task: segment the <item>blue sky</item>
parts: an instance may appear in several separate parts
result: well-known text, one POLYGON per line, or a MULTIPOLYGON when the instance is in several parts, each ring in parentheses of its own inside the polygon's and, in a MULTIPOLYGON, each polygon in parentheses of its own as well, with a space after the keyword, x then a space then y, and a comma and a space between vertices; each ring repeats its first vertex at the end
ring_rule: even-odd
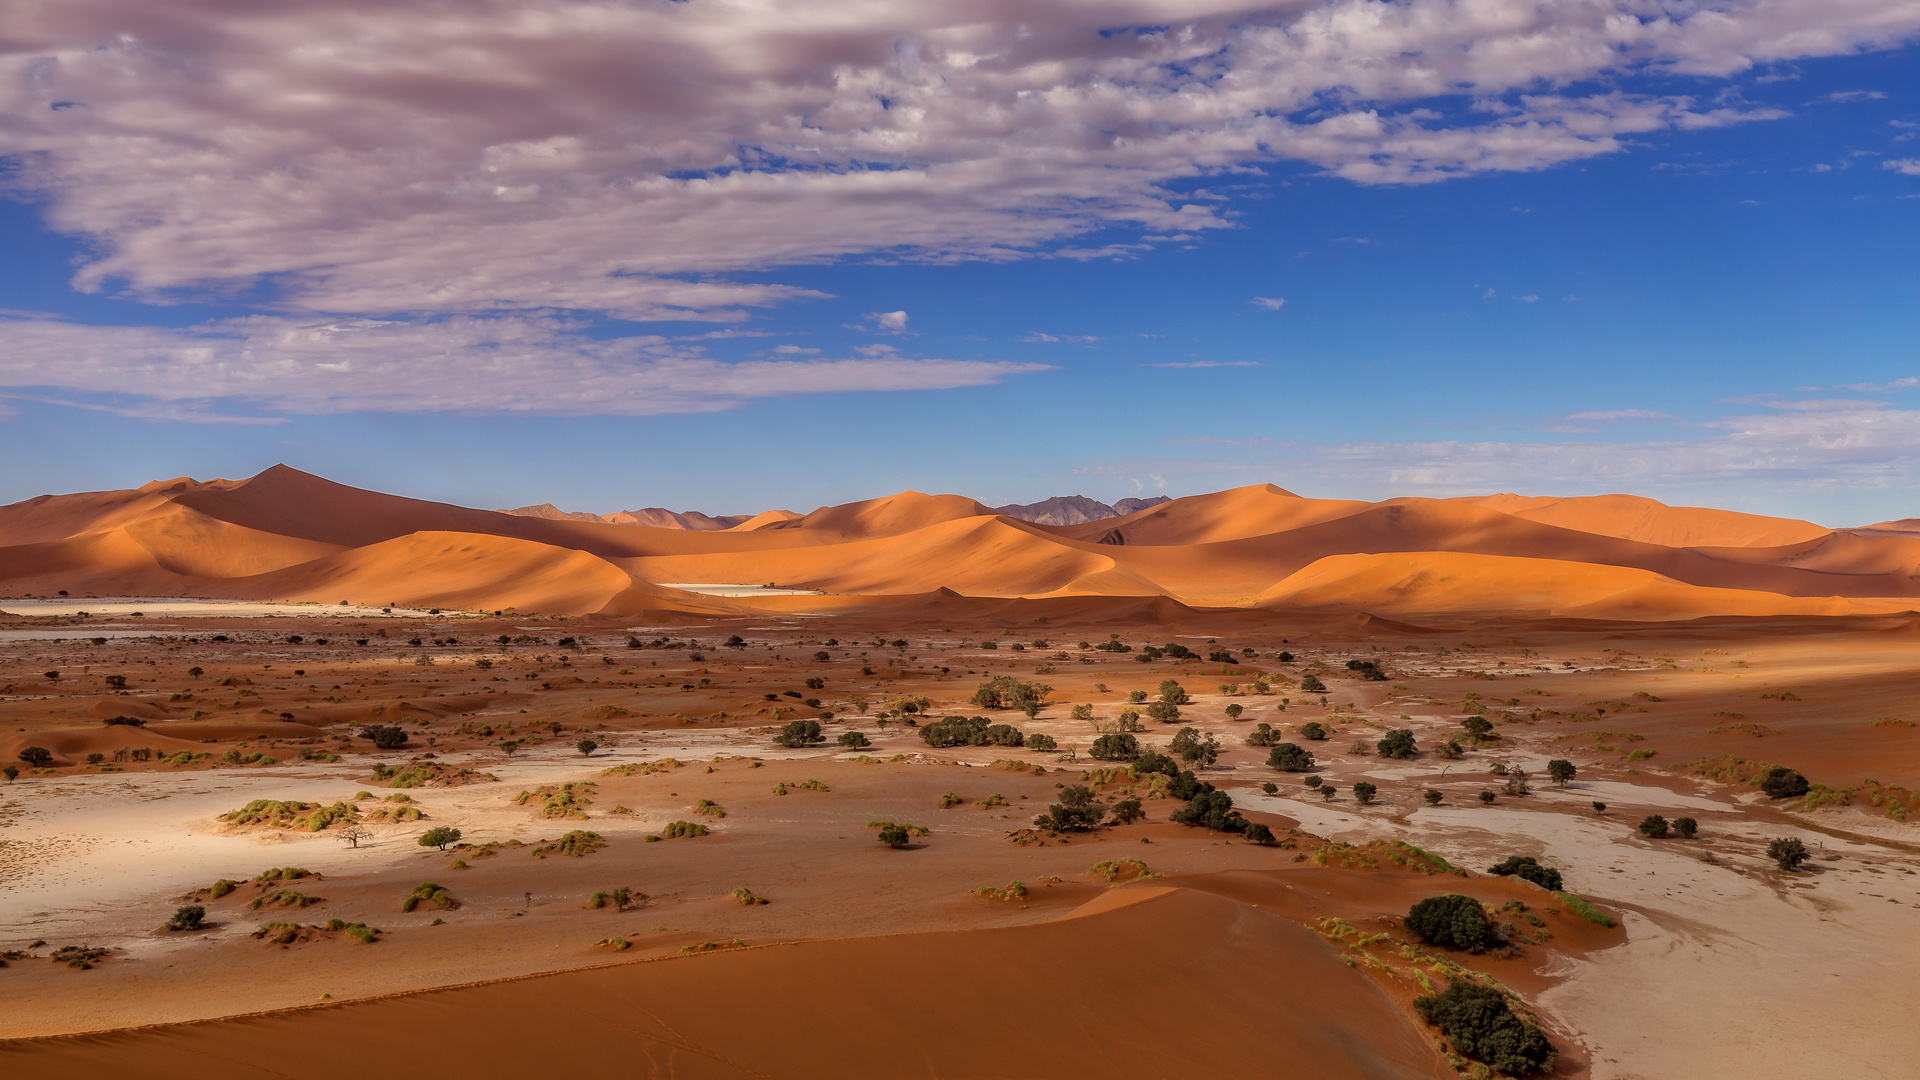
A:
MULTIPOLYGON (((272 68, 281 42, 313 31, 295 18, 174 41, 151 29, 127 64, 177 117, 132 109, 133 91, 85 70, 102 22, 67 27, 56 14, 3 64, 15 202, 0 205, 0 460, 0 501, 177 476, 244 476, 279 461, 356 485, 488 507, 550 501, 569 509, 803 510, 907 488, 964 493, 994 504, 1077 492, 1106 500, 1270 482, 1313 496, 1632 493, 1847 525, 1920 514, 1920 52, 1898 4, 1825 10, 1721 4, 1722 14, 1756 21, 1750 41, 1691 45, 1678 15, 1667 39, 1621 45, 1613 63, 1530 61, 1508 73, 1479 65, 1432 93, 1419 71, 1373 87, 1355 82, 1367 49, 1339 36, 1354 67, 1301 76, 1315 6, 1265 15, 1279 39, 1199 19, 1181 56, 1152 28, 1117 59, 1062 7, 1053 61, 1089 65, 1060 85, 1082 97, 1039 113, 998 118, 990 140, 940 112, 999 92, 967 83, 944 25, 874 27, 889 45, 855 101, 794 75, 797 98, 735 106, 808 122, 780 154, 719 129, 730 123, 623 81, 533 88, 533 103, 609 101, 604 115, 555 121, 524 102, 428 99, 413 115, 477 131, 436 144, 371 134, 358 111, 304 119, 275 145, 253 103, 208 104, 168 81, 182 64, 216 80, 272 68), (1101 85, 1138 86, 1146 70, 1164 93, 1129 92, 1124 125, 1087 115, 1101 85), (692 167, 666 169, 673 125, 729 144, 692 167), (1778 46, 1784 9, 1819 46, 1778 46), (637 176, 667 200, 642 214, 629 200, 637 176), (833 168, 799 162, 818 143, 839 154, 833 168), (1195 70, 1209 113, 1192 120, 1195 70), (1088 130, 1127 138, 1074 146, 1088 130)), ((1536 4, 1537 30, 1579 29, 1595 4, 1536 4)), ((1437 58, 1497 37, 1468 24, 1430 45, 1437 58)), ((639 48, 682 29, 648 22, 631 28, 639 48)))

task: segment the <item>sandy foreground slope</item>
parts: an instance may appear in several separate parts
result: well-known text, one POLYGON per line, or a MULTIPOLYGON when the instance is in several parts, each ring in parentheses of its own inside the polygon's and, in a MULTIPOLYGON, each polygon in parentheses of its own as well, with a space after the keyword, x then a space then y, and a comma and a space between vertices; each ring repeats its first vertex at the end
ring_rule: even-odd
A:
MULTIPOLYGON (((19 953, 0 974, 0 1058, 9 1076, 182 1075, 225 1069, 322 1077, 365 1065, 486 1075, 614 1065, 684 1076, 1100 1076, 1147 1067, 1236 1075, 1436 1076, 1452 1072, 1410 1001, 1463 970, 1495 978, 1533 1007, 1561 1053, 1555 1076, 1641 1077, 1904 1076, 1919 1048, 1904 1013, 1920 982, 1920 843, 1895 808, 1920 810, 1913 619, 1851 616, 1637 623, 1549 619, 1437 632, 1379 618, 1192 611, 1163 600, 949 598, 887 616, 713 615, 676 622, 393 616, 12 620, 0 642, 0 758, 44 745, 55 763, 0 789, 0 949, 19 953), (1221 741, 1220 760, 1199 772, 1282 839, 1269 848, 1170 822, 1175 803, 1086 759, 1096 728, 1171 677, 1192 693, 1180 722, 1221 741), (965 700, 989 674, 1047 681, 1055 690, 1037 716, 992 715, 1060 748, 933 747, 884 713, 890 701, 926 696, 934 713, 978 711, 965 700), (1442 892, 1470 894, 1512 926, 1513 956, 1420 951, 1400 923, 1412 901, 1442 892), (1022 827, 1069 783, 1090 783, 1107 803, 1139 790, 1147 820, 1078 836, 1020 838, 1022 827), (355 848, 327 831, 232 825, 219 817, 258 798, 356 805, 372 836, 355 848), (1589 925, 1547 892, 1483 870, 1511 854, 1536 854, 1621 926, 1589 925), (1257 720, 1312 748, 1328 802, 1246 742, 1257 720), (1807 807, 1764 799, 1745 779, 1767 763, 1791 764, 1833 796, 1807 807), (375 781, 373 767, 435 764, 482 773, 473 784, 396 789, 375 781), (785 749, 769 738, 813 696, 833 715, 822 747, 785 749), (1801 836, 1816 854, 1808 868, 1783 874, 1763 854, 1776 836, 1801 836), (1476 711, 1500 737, 1453 760, 1438 749, 1476 711), (1229 650, 1234 662, 1138 662, 1143 644, 1229 650), (1699 820, 1698 839, 1647 840, 1633 825, 1651 813, 1699 820), (899 852, 874 842, 873 821, 913 821, 932 831, 899 852), (1361 750, 1401 726, 1414 732, 1420 753, 1395 762, 1361 750), (537 792, 580 783, 577 817, 545 817, 537 792), (366 723, 402 724, 409 745, 379 752, 354 734, 366 723), (207 907, 211 929, 174 934, 160 924, 187 901, 207 907), (399 910, 420 882, 442 884, 458 906, 399 910), (80 943, 106 949, 88 971, 51 962, 52 949, 80 943), (572 829, 595 831, 604 845, 574 857, 545 848, 572 829), (439 853, 413 840, 441 823, 463 829, 462 847, 439 853), (1565 788, 1545 783, 1544 762, 1563 756, 1580 769, 1565 788), (323 928, 330 918, 379 928, 374 945, 323 928), (1531 773, 1531 794, 1509 795, 1494 763, 1531 773), (650 842, 676 819, 705 824, 708 835, 650 842), (642 897, 626 912, 591 898, 622 884, 642 897), (116 751, 144 747, 190 761, 117 760, 116 751), (284 884, 252 880, 272 866, 310 871, 284 884), (1382 665, 1387 681, 1356 678, 1353 657, 1382 665), (1081 649, 1116 633, 1132 653, 1081 649), (1309 720, 1335 729, 1320 743, 1299 734, 1309 720), (306 907, 269 899, 285 888, 315 899, 306 907), (1296 687, 1310 673, 1329 684, 1324 698, 1296 687), (373 818, 398 807, 425 817, 388 823, 373 818), (1024 896, 980 896, 1019 880, 1024 896)), ((1150 724, 1142 739, 1164 748, 1174 729, 1150 724)))

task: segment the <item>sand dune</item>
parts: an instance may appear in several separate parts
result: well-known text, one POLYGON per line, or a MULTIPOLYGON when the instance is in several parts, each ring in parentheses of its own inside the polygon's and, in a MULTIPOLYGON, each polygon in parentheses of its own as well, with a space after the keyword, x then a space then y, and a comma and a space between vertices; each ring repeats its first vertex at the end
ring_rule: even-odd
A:
POLYGON ((1256 485, 1162 503, 1124 516, 1068 526, 1036 525, 1009 518, 961 495, 908 492, 800 513, 772 510, 744 520, 671 515, 657 527, 536 507, 501 513, 364 491, 278 465, 244 481, 159 480, 136 490, 45 496, 0 509, 0 592, 89 595, 196 595, 250 599, 296 599, 607 616, 892 609, 946 592, 976 598, 1160 597, 1187 606, 1381 613, 1396 618, 1479 612, 1644 620, 1719 614, 1820 616, 1905 610, 1920 599, 1920 534, 1894 527, 1836 531, 1803 521, 1662 504, 1635 496, 1406 498, 1377 502, 1303 498, 1275 485, 1256 485), (688 580, 821 590, 825 597, 703 597, 659 585, 688 580))
POLYGON ((681 1078, 1002 1077, 1085 1076, 1109 1068, 1117 1073, 1246 1077, 1276 1075, 1275 1048, 1332 1080, 1411 1080, 1452 1076, 1426 1038, 1367 976, 1342 964, 1337 947, 1281 916, 1212 893, 1158 889, 1102 895, 1082 916, 1002 929, 827 940, 599 968, 236 1019, 0 1044, 0 1069, 18 1076, 198 1078, 214 1073, 329 1078, 362 1074, 369 1060, 396 1074, 440 1076, 592 1074, 619 1060, 624 1074, 681 1078), (1246 1007, 1211 1008, 1199 1037, 1193 1011, 1168 1002, 1245 1002, 1246 1007))
POLYGON ((628 576, 614 565, 585 552, 506 538, 459 532, 422 532, 370 545, 232 584, 235 593, 291 599, 423 607, 503 609, 558 612, 595 611, 632 584, 628 576))
POLYGON ((1914 606, 1897 600, 1877 603, 1831 598, 1802 598, 1749 590, 1699 588, 1639 569, 1564 561, 1446 552, 1328 556, 1291 575, 1256 597, 1255 603, 1279 607, 1395 614, 1473 614, 1493 616, 1554 616, 1641 621, 1681 620, 1711 615, 1837 615, 1895 612, 1914 606))
POLYGON ((1569 529, 1672 547, 1773 547, 1818 539, 1832 530, 1807 521, 1759 516, 1697 507, 1673 507, 1637 496, 1615 495, 1574 498, 1532 497, 1503 494, 1463 500, 1521 518, 1569 529))

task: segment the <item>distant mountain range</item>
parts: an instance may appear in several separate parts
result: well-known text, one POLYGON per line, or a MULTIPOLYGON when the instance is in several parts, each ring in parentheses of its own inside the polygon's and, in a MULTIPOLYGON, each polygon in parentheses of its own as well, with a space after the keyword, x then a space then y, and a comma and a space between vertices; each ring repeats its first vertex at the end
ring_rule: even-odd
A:
MULTIPOLYGON (((696 511, 674 512, 659 508, 648 508, 601 515, 583 512, 567 512, 547 503, 500 511, 512 515, 550 520, 570 520, 698 531, 721 531, 735 528, 754 519, 755 515, 710 516, 696 511)), ((1032 523, 1053 526, 1077 525, 1127 515, 1172 501, 1169 497, 1161 496, 1148 499, 1128 498, 1111 505, 1086 497, 1077 495, 1053 498, 1030 504, 1012 504, 991 508, 992 512, 1032 523)), ((799 517, 783 512, 776 512, 788 517, 799 517)))
POLYGON ((647 508, 602 515, 580 512, 567 512, 548 503, 500 511, 512 515, 553 520, 572 520, 616 524, 624 524, 695 531, 720 531, 733 528, 750 520, 754 515, 732 515, 716 517, 693 511, 674 512, 661 508, 647 508))
POLYGON ((1075 495, 1051 498, 1031 504, 1011 504, 992 508, 993 512, 1032 523, 1054 526, 1076 525, 1130 514, 1173 501, 1169 497, 1161 496, 1148 499, 1127 498, 1111 505, 1087 497, 1075 495))

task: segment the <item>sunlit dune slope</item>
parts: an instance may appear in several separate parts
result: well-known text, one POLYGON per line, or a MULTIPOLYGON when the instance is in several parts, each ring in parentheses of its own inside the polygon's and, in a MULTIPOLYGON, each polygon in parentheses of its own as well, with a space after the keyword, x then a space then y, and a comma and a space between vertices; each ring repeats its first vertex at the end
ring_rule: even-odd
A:
POLYGON ((945 587, 967 595, 1023 596, 1083 593, 1146 595, 1163 591, 1090 546, 1063 543, 1031 526, 998 516, 968 517, 944 521, 900 535, 781 550, 634 559, 620 562, 640 577, 652 581, 766 582, 838 593, 881 594, 920 593, 945 587))
POLYGON ((1232 540, 1287 531, 1349 515, 1373 505, 1358 501, 1306 499, 1271 484, 1250 486, 1181 499, 1126 516, 1055 529, 1062 536, 1116 545, 1185 546, 1232 540))
POLYGON ((596 612, 632 584, 627 574, 607 561, 581 551, 501 537, 455 532, 422 532, 354 549, 266 575, 228 583, 223 594, 378 605, 392 603, 406 606, 475 609, 515 609, 556 613, 596 612))
POLYGON ((263 1075, 316 1080, 362 1075, 372 1061, 386 1074, 426 1076, 599 1076, 615 1060, 619 1075, 701 1080, 891 1077, 1022 1078, 1139 1075, 1246 1077, 1308 1075, 1325 1080, 1422 1080, 1450 1076, 1429 1041, 1365 974, 1347 967, 1329 942, 1278 915, 1219 895, 1179 889, 1120 906, 1125 893, 1102 898, 1094 914, 1011 928, 817 941, 575 971, 277 1014, 0 1045, 0 1072, 39 1078, 123 1076, 191 1080, 213 1075, 263 1075), (908 987, 925 986, 931 972, 944 993, 893 1007, 908 987), (1227 1000, 1247 1005, 1212 1009, 1198 1028, 1193 1009, 1175 1004, 1227 1000), (830 1003, 810 1006, 823 987, 831 988, 830 1003))
POLYGON ((1911 603, 1783 596, 1766 592, 1696 587, 1639 569, 1553 560, 1445 552, 1331 555, 1293 574, 1253 599, 1262 606, 1407 615, 1424 614, 1469 614, 1515 616, 1551 616, 1650 621, 1688 619, 1711 615, 1833 615, 1893 612, 1914 607, 1911 603))
POLYGON ((729 529, 663 528, 487 511, 363 491, 278 465, 246 480, 157 481, 137 490, 43 497, 0 508, 0 589, 7 593, 140 594, 367 602, 573 614, 724 613, 892 608, 953 593, 975 598, 1157 597, 1191 607, 1275 607, 1356 611, 1369 604, 1400 617, 1472 610, 1653 618, 1745 613, 1804 614, 1888 609, 1902 597, 1920 598, 1920 534, 1895 528, 1829 530, 1808 522, 1662 504, 1626 495, 1560 499, 1503 495, 1455 499, 1400 498, 1377 503, 1302 498, 1274 485, 1257 485, 1171 501, 1124 517, 1062 527, 1035 525, 999 515, 968 497, 907 492, 808 512, 767 511, 729 529), (1371 579, 1344 595, 1319 577, 1336 557, 1398 554, 1484 557, 1428 560, 1417 587, 1371 579), (828 597, 707 597, 663 586, 675 582, 769 583, 823 591, 828 597), (1555 564, 1545 593, 1527 573, 1495 571, 1501 560, 1555 564), (1457 596, 1433 585, 1433 575, 1490 574, 1457 596))
POLYGON ((955 495, 928 495, 910 490, 886 497, 818 509, 804 516, 784 521, 768 521, 753 530, 762 533, 796 530, 848 540, 898 535, 948 521, 990 515, 991 511, 976 501, 955 495))
POLYGON ((1584 532, 1672 547, 1774 547, 1805 542, 1827 535, 1831 530, 1811 522, 1695 507, 1672 507, 1647 498, 1618 494, 1578 498, 1535 497, 1502 494, 1461 500, 1535 522, 1584 532))
POLYGON ((1896 596, 1913 594, 1920 586, 1914 578, 1878 566, 1865 573, 1829 570, 1823 565, 1786 565, 1765 561, 1770 549, 1700 550, 1668 547, 1541 524, 1460 501, 1400 498, 1288 531, 1204 545, 1148 548, 1129 545, 1116 549, 1114 558, 1189 603, 1232 603, 1261 592, 1277 580, 1329 554, 1442 551, 1556 560, 1638 568, 1698 586, 1766 591, 1798 596, 1896 596))

